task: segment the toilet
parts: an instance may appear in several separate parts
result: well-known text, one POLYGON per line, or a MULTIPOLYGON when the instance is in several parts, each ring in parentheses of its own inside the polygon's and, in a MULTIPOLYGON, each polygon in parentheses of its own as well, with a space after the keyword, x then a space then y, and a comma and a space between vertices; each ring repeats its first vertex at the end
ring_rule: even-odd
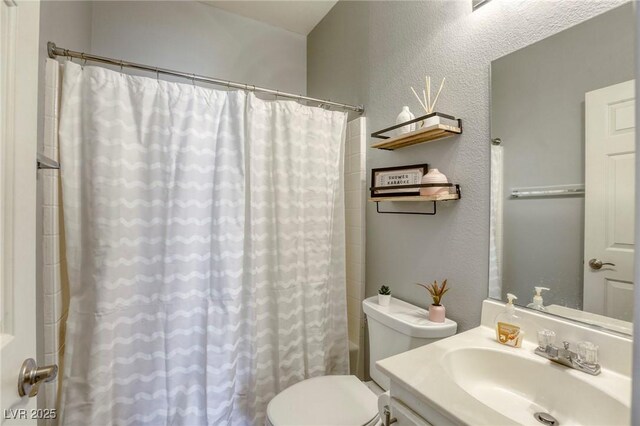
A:
MULTIPOLYGON (((379 424, 378 411, 378 399, 375 393, 371 390, 355 376, 338 375, 317 377, 304 380, 287 388, 272 399, 267 407, 267 424, 271 426, 373 426, 379 424)), ((390 379, 376 368, 375 363, 380 360, 456 334, 457 324, 448 318, 444 323, 435 323, 427 320, 427 311, 403 301, 393 298, 389 306, 380 306, 376 296, 363 300, 362 306, 368 322, 369 340, 370 375, 374 382, 385 391, 389 391, 390 379)))

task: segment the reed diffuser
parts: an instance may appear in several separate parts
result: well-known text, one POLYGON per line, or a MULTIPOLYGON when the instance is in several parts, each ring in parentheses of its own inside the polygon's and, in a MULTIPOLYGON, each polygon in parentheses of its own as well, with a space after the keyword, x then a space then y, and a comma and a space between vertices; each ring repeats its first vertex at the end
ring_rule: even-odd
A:
MULTIPOLYGON (((422 90, 422 99, 416 90, 411 86, 411 90, 421 106, 425 111, 426 114, 432 114, 434 110, 445 83, 446 78, 443 78, 435 97, 432 98, 431 93, 431 77, 427 75, 425 78, 425 89, 422 90)), ((437 124, 439 120, 439 116, 435 116, 419 123, 421 127, 428 127, 432 125, 437 124)))

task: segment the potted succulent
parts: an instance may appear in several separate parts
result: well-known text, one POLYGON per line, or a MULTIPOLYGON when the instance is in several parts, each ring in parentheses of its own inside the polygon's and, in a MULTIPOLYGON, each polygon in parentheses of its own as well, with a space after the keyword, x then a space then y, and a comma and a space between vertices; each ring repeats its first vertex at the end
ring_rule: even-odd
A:
POLYGON ((433 322, 437 322, 441 323, 445 321, 445 307, 441 304, 443 295, 449 290, 447 287, 447 280, 445 279, 440 286, 436 280, 431 284, 427 285, 421 284, 417 284, 427 290, 432 298, 433 302, 429 308, 428 313, 428 319, 433 322))
POLYGON ((391 296, 391 292, 389 287, 385 285, 382 285, 378 291, 378 304, 382 306, 387 306, 390 304, 391 296))

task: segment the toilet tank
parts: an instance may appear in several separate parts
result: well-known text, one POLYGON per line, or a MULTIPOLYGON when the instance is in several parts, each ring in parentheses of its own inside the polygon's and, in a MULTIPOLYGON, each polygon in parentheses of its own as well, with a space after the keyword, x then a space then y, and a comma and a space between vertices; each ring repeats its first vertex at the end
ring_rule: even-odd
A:
POLYGON ((367 318, 369 338, 370 377, 385 390, 389 390, 390 383, 389 378, 377 369, 375 365, 377 361, 433 342, 440 339, 455 335, 457 328, 457 323, 447 318, 444 323, 435 323, 428 320, 428 311, 398 299, 392 297, 389 306, 382 306, 377 303, 377 295, 363 300, 363 310, 367 318))

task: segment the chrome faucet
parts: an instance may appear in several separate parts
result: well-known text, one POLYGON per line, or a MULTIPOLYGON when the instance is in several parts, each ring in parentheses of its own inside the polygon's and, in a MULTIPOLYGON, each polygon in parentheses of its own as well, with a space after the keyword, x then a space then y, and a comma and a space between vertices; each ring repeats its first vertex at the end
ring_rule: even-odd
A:
POLYGON ((557 363, 591 375, 599 375, 602 369, 598 363, 598 347, 590 342, 582 342, 577 345, 577 352, 571 351, 569 341, 563 341, 563 347, 560 348, 554 345, 555 337, 555 332, 548 330, 542 330, 538 332, 538 347, 534 350, 535 354, 543 357, 557 363))

